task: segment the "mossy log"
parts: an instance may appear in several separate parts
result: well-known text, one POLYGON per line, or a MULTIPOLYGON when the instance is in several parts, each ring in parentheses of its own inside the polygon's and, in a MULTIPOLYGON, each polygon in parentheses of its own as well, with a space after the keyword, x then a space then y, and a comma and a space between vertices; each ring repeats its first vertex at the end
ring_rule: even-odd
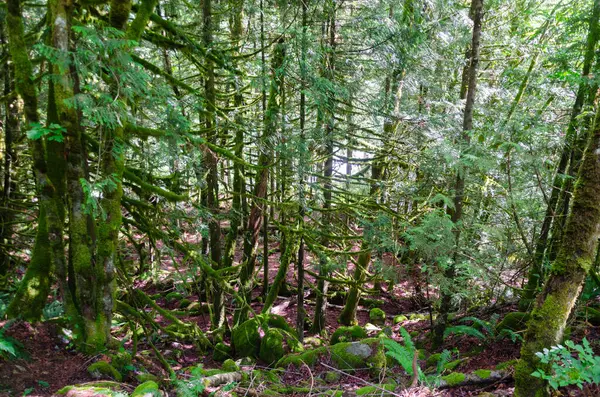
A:
POLYGON ((454 372, 442 377, 437 387, 440 388, 446 388, 459 387, 469 385, 481 385, 493 383, 503 380, 511 379, 511 374, 501 371, 480 369, 482 370, 477 370, 472 373, 465 374, 458 372, 454 372))

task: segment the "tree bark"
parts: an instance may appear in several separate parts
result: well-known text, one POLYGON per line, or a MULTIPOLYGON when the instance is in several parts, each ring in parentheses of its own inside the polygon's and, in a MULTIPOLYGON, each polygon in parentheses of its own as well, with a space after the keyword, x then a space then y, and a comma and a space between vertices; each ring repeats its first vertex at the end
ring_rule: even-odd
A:
MULTIPOLYGON (((468 71, 466 75, 467 88, 462 130, 460 141, 463 153, 470 144, 470 134, 473 127, 473 114, 476 90, 480 48, 480 41, 482 25, 483 7, 483 0, 472 0, 471 7, 471 14, 473 21, 473 27, 471 47, 469 52, 468 71)), ((457 170, 454 188, 454 208, 448 211, 454 225, 455 251, 452 262, 444 272, 445 279, 451 283, 456 273, 456 263, 458 259, 457 251, 459 246, 461 231, 460 223, 462 219, 465 188, 466 168, 457 170)), ((434 329, 433 340, 434 346, 439 346, 443 344, 444 333, 447 325, 448 315, 452 307, 451 303, 453 295, 452 291, 447 286, 441 290, 440 304, 440 312, 434 329)))
POLYGON ((521 350, 521 359, 516 368, 515 378, 516 384, 515 397, 536 397, 549 395, 543 380, 531 376, 540 363, 535 353, 552 346, 561 343, 567 321, 579 295, 586 277, 594 261, 600 222, 600 107, 597 111, 593 128, 589 130, 589 139, 575 188, 572 210, 568 218, 564 237, 560 246, 558 255, 552 266, 551 274, 538 298, 529 323, 521 350))

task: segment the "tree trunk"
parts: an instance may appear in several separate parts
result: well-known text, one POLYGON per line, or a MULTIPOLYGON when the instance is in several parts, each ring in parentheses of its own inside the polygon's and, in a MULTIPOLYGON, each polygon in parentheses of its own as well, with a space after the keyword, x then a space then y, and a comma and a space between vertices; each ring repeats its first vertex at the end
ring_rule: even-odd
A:
MULTIPOLYGON (((471 48, 469 52, 468 71, 466 75, 467 86, 466 101, 464 112, 462 134, 460 140, 463 154, 470 143, 470 134, 473 127, 473 112, 474 108, 477 79, 477 73, 479 61, 480 43, 482 24, 483 4, 483 0, 472 0, 471 9, 471 14, 473 21, 473 27, 471 48)), ((454 208, 450 211, 451 219, 454 224, 455 246, 455 252, 453 256, 453 261, 444 272, 445 279, 451 283, 455 276, 456 272, 456 263, 458 259, 457 251, 460 243, 461 226, 459 224, 462 220, 465 186, 466 169, 457 170, 454 188, 454 208)), ((433 342, 434 346, 442 346, 444 334, 447 325, 448 315, 452 307, 451 303, 453 292, 446 287, 441 290, 441 299, 440 312, 434 329, 433 342)))
MULTIPOLYGON (((563 182, 563 176, 566 172, 576 139, 579 122, 579 116, 586 101, 586 94, 590 94, 589 83, 585 81, 580 83, 570 117, 565 138, 565 142, 555 174, 551 192, 545 215, 537 242, 532 265, 529 270, 527 282, 520 303, 520 310, 527 310, 542 283, 542 278, 546 256, 553 260, 555 256, 551 245, 550 252, 546 253, 550 231, 553 230, 552 240, 558 242, 563 224, 556 216, 566 216, 565 207, 565 199, 568 212, 568 201, 565 197, 566 191, 560 188, 569 182, 563 182)), ((596 0, 590 20, 586 51, 584 57, 582 75, 585 79, 590 74, 595 54, 595 50, 599 37, 598 20, 600 16, 600 1, 596 0)), ((571 167, 571 173, 575 176, 578 170, 571 167)), ((587 103, 591 103, 589 98, 587 103)))
POLYGON ((600 223, 600 110, 598 108, 594 125, 589 131, 589 139, 575 188, 572 210, 568 219, 564 236, 557 257, 552 266, 551 274, 538 298, 527 329, 521 351, 521 359, 516 368, 515 380, 516 384, 515 397, 536 397, 549 395, 543 380, 531 376, 539 364, 539 358, 534 354, 554 345, 561 343, 567 321, 580 293, 587 274, 593 264, 600 223))

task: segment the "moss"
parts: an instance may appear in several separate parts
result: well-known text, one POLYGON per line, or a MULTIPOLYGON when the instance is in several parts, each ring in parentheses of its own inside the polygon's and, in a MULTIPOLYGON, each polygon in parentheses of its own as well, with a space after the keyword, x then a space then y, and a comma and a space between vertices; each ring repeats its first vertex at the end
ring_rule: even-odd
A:
POLYGON ((74 385, 66 386, 54 393, 54 395, 65 395, 69 394, 74 396, 79 395, 107 396, 112 397, 119 397, 125 394, 119 390, 119 385, 108 382, 106 386, 102 386, 104 382, 93 382, 88 384, 82 385, 74 385))
POLYGON ((136 375, 136 379, 138 382, 143 383, 147 381, 153 381, 158 382, 159 380, 159 378, 157 376, 150 373, 141 373, 136 375))
POLYGON ((192 302, 188 299, 185 298, 180 301, 178 306, 179 306, 180 310, 181 309, 187 308, 192 302))
POLYGON ((384 311, 382 309, 378 308, 374 308, 370 310, 369 315, 370 321, 374 324, 384 324, 385 322, 386 315, 384 311))
POLYGON ((166 301, 169 302, 178 301, 182 299, 183 297, 184 296, 180 293, 176 291, 172 291, 165 296, 166 301))
POLYGON ((530 314, 523 312, 511 312, 513 313, 508 313, 496 327, 496 331, 499 332, 506 329, 516 332, 520 332, 525 330, 528 322, 530 318, 530 314))
POLYGON ((491 375, 491 370, 481 369, 477 369, 479 370, 474 371, 474 374, 478 376, 478 377, 482 379, 486 379, 490 377, 491 375))
POLYGON ((426 363, 426 367, 428 368, 432 367, 436 367, 441 357, 441 353, 434 353, 427 358, 426 363))
POLYGON ((228 372, 234 372, 239 371, 240 368, 239 367, 232 359, 229 359, 225 360, 222 366, 222 370, 228 372))
POLYGON ((111 365, 119 371, 121 372, 128 371, 132 364, 132 357, 130 353, 126 351, 119 351, 111 356, 111 365))
POLYGON ((339 381, 341 376, 339 372, 333 371, 329 371, 324 374, 324 380, 328 383, 335 383, 339 381))
POLYGON ((260 328, 260 323, 258 318, 252 318, 241 324, 233 330, 232 337, 233 345, 235 349, 235 353, 240 357, 250 356, 255 357, 259 355, 261 339, 259 330, 260 328))
POLYGON ((284 357, 283 336, 280 330, 274 328, 267 331, 261 343, 260 353, 259 354, 261 359, 267 363, 273 363, 284 357))
POLYGON ((393 318, 393 324, 396 325, 403 322, 408 320, 408 318, 404 315, 398 315, 393 318))
POLYGON ((330 343, 332 345, 336 344, 340 342, 347 342, 356 341, 362 339, 367 338, 367 333, 361 326, 356 325, 354 326, 342 326, 336 329, 336 330, 332 335, 330 343))
POLYGON ((451 371, 458 367, 458 365, 460 365, 462 363, 463 359, 459 359, 448 362, 444 365, 444 369, 447 370, 451 371))
POLYGON ((381 340, 377 338, 365 339, 359 342, 340 343, 331 347, 331 357, 333 362, 341 369, 371 368, 373 372, 377 371, 386 366, 386 358, 381 340))
POLYGON ((20 317, 25 320, 31 322, 39 321, 50 291, 50 279, 51 255, 50 242, 48 232, 46 211, 44 206, 40 206, 40 211, 38 217, 38 226, 32 256, 24 276, 20 284, 15 295, 7 309, 7 316, 10 318, 20 317))
POLYGON ((226 360, 231 357, 232 349, 229 345, 227 345, 222 342, 218 342, 214 347, 213 355, 213 359, 218 362, 222 362, 226 360))
POLYGON ((157 383, 153 381, 149 380, 137 386, 131 395, 131 397, 158 397, 162 396, 157 383))
POLYGON ((276 367, 286 367, 289 365, 294 365, 299 367, 305 364, 310 366, 314 365, 319 357, 328 353, 327 347, 321 347, 315 349, 303 352, 303 353, 287 355, 277 362, 276 367))
POLYGON ((375 396, 392 396, 393 394, 383 392, 381 389, 392 392, 396 389, 396 385, 392 384, 382 384, 377 387, 373 386, 367 386, 357 389, 355 393, 358 396, 367 396, 371 395, 375 396))
POLYGON ((87 369, 88 373, 94 378, 98 379, 104 377, 109 377, 117 381, 122 381, 122 376, 117 369, 112 366, 112 365, 105 361, 99 361, 90 365, 87 369))
POLYGON ((514 368, 514 366, 518 363, 518 359, 515 359, 507 361, 497 364, 495 369, 500 370, 506 370, 510 368, 514 368))
POLYGON ((458 372, 453 372, 448 375, 442 377, 442 380, 446 382, 448 386, 455 386, 460 384, 465 381, 466 376, 462 373, 458 372))
POLYGON ((427 314, 415 313, 411 313, 409 316, 409 320, 414 321, 419 321, 428 320, 428 318, 429 318, 427 314))

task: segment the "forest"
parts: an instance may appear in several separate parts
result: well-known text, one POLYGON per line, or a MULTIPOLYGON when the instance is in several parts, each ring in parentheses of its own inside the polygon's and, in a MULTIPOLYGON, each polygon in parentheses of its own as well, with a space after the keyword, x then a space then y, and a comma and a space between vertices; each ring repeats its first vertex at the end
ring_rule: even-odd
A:
POLYGON ((1 0, 0 11, 0 396, 132 397, 245 396, 437 396, 600 397, 600 0, 1 0))

